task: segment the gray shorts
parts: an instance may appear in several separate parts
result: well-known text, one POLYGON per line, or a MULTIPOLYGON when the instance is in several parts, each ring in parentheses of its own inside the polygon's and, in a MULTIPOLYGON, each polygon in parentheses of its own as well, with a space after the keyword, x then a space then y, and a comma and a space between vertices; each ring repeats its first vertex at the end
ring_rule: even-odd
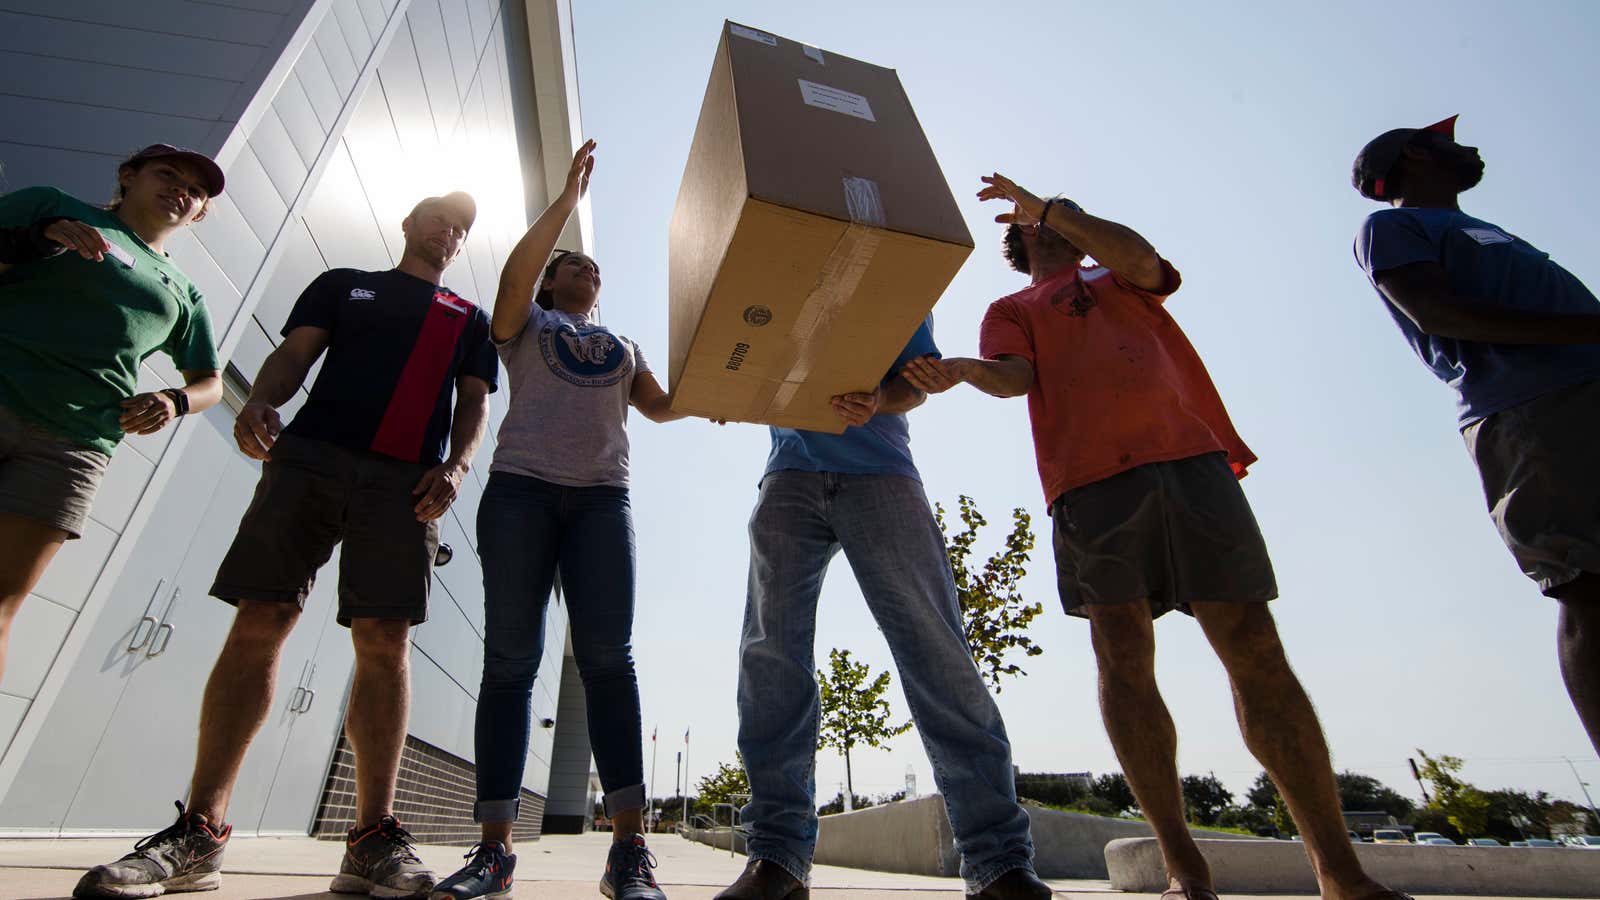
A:
POLYGON ((1147 464, 1063 493, 1052 506, 1053 534, 1059 593, 1067 613, 1086 617, 1085 605, 1131 603, 1147 597, 1155 617, 1174 609, 1188 613, 1195 602, 1264 602, 1277 598, 1278 590, 1270 558, 1256 520, 1224 453, 1219 452, 1172 461, 1147 464))
POLYGON ((1558 596, 1562 587, 1585 573, 1600 573, 1600 473, 1596 466, 1596 447, 1600 445, 1600 380, 1568 387, 1493 414, 1463 430, 1463 437, 1480 473, 1487 507, 1503 540, 1526 575, 1537 583, 1547 596, 1558 596))
POLYGON ((295 604, 303 608, 319 569, 330 560, 334 547, 342 544, 336 621, 347 627, 356 618, 405 619, 415 625, 425 622, 433 565, 439 541, 439 521, 418 522, 413 511, 418 498, 411 493, 428 466, 285 433, 274 444, 250 504, 211 587, 211 595, 235 605, 241 600, 295 604))
POLYGON ((56 435, 44 427, 20 417, 0 405, 0 511, 36 520, 66 532, 71 539, 79 538, 90 512, 95 494, 109 463, 109 456, 56 435))

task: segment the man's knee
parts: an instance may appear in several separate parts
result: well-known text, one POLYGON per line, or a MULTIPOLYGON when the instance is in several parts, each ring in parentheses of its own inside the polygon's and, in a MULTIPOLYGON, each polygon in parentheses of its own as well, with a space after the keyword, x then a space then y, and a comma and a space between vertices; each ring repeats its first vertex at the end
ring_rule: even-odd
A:
POLYGON ((300 614, 299 606, 292 603, 240 600, 228 638, 229 642, 253 646, 275 648, 282 644, 292 630, 300 614))
POLYGON ((1193 613, 1216 653, 1230 672, 1236 665, 1259 671, 1277 668, 1287 668, 1286 654, 1272 614, 1266 603, 1244 603, 1215 602, 1192 604, 1193 613))
POLYGON ((390 664, 402 664, 409 655, 410 621, 403 619, 354 619, 351 624, 351 634, 357 661, 384 662, 390 664))
POLYGON ((1094 605, 1084 607, 1090 620, 1092 643, 1101 673, 1124 678, 1153 678, 1155 647, 1152 616, 1147 602, 1142 601, 1133 603, 1094 605))

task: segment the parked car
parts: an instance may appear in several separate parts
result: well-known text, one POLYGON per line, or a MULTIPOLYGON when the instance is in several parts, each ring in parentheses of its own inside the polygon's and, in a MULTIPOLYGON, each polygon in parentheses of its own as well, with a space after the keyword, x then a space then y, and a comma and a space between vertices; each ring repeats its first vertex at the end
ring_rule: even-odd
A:
POLYGON ((1354 844, 1362 843, 1362 839, 1359 833, 1353 830, 1348 830, 1347 833, 1350 841, 1354 844))
POLYGON ((1373 832, 1373 842, 1377 844, 1405 844, 1410 843, 1403 831, 1396 829, 1375 829, 1373 832))
POLYGON ((1600 850, 1600 836, 1588 835, 1566 835, 1561 838, 1562 843, 1570 848, 1600 850))
POLYGON ((1525 842, 1527 846, 1535 848, 1561 848, 1563 845, 1557 841, 1547 839, 1531 838, 1525 842))
POLYGON ((1457 846, 1456 842, 1442 836, 1426 839, 1425 845, 1432 846, 1457 846))
POLYGON ((1429 843, 1433 838, 1444 838, 1444 834, 1433 832, 1416 832, 1414 836, 1414 840, 1417 844, 1421 845, 1429 843))
POLYGON ((1489 837, 1479 837, 1477 838, 1472 838, 1467 841, 1467 846, 1498 847, 1504 847, 1505 845, 1495 838, 1489 837))

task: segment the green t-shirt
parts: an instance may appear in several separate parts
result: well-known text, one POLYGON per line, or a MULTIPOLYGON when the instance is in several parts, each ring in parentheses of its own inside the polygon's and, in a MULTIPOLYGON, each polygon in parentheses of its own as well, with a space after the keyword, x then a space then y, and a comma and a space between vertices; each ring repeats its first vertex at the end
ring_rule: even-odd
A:
POLYGON ((125 434, 118 424, 122 400, 136 394, 140 362, 158 350, 167 353, 180 370, 219 370, 210 319, 198 290, 169 258, 153 250, 111 211, 86 204, 51 187, 31 187, 0 197, 0 227, 27 225, 47 216, 76 219, 97 228, 114 248, 98 263, 69 251, 42 261, 16 265, 0 275, 0 405, 71 440, 109 455, 125 434))

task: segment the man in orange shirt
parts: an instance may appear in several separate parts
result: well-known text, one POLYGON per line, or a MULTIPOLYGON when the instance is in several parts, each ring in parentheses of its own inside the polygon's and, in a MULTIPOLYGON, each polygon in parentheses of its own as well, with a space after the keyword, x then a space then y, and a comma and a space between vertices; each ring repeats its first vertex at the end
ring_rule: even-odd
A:
POLYGON ((1351 848, 1326 744, 1312 705, 1288 663, 1267 602, 1279 593, 1266 547, 1238 480, 1256 458, 1239 438, 1199 356, 1162 304, 1181 285, 1178 273, 1143 237, 1125 226, 1086 214, 1069 199, 1042 200, 999 174, 984 179, 980 200, 1012 200, 1013 210, 995 217, 1007 226, 1003 252, 1013 268, 1031 277, 1030 287, 992 303, 980 329, 980 359, 920 357, 902 369, 908 382, 932 394, 964 381, 996 397, 1028 396, 1037 460, 1051 512, 1059 589, 1066 612, 1088 618, 1099 669, 1102 716, 1125 775, 1163 850, 1172 897, 1215 898, 1208 866, 1187 829, 1176 759, 1176 732, 1155 681, 1153 619, 1175 608, 1195 617, 1228 673, 1245 742, 1277 785, 1303 836, 1325 899, 1350 900, 1399 896, 1365 875, 1351 848))

